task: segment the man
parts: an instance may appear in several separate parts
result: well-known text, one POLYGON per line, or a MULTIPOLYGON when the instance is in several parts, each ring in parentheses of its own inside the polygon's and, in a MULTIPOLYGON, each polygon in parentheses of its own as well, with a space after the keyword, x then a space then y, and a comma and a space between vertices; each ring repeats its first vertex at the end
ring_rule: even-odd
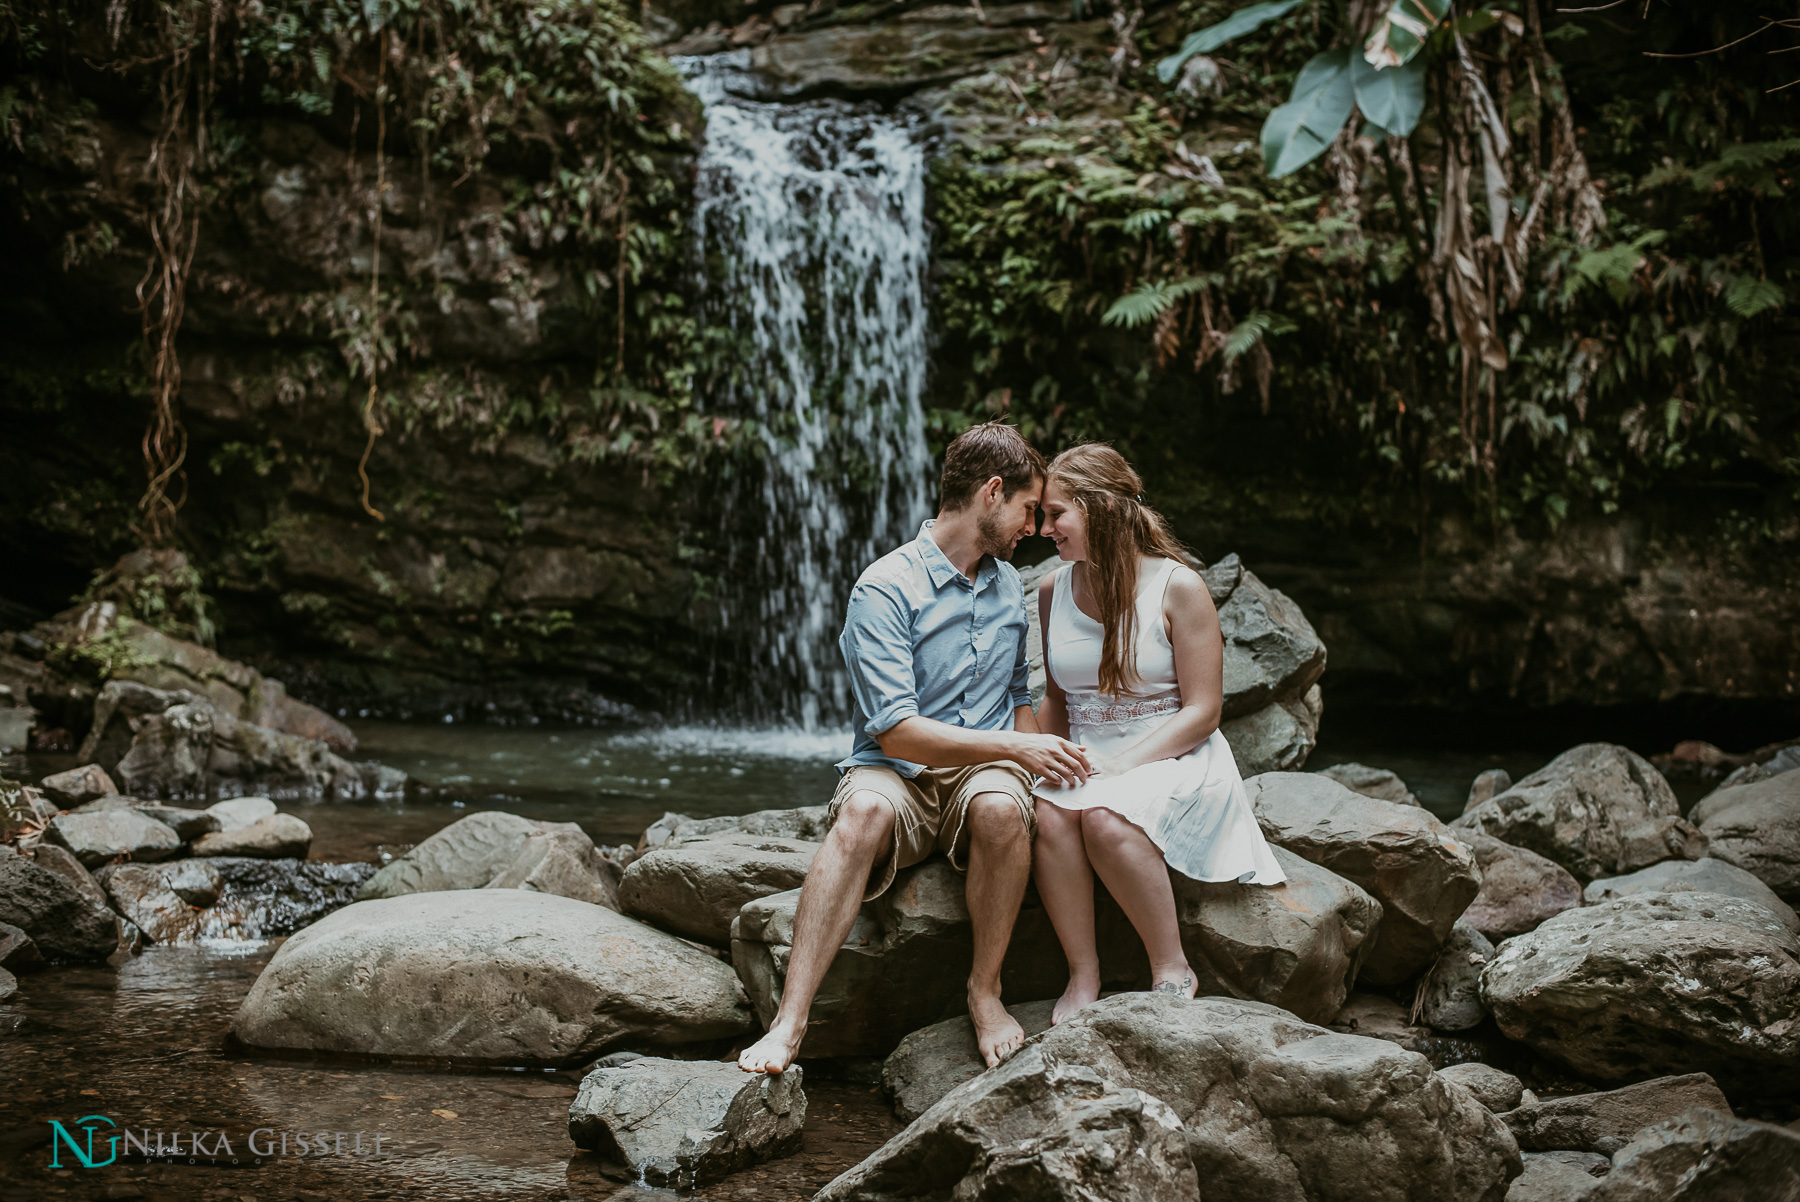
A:
POLYGON ((768 1033, 739 1057, 739 1066, 750 1072, 782 1072, 799 1054, 813 998, 862 903, 886 892, 897 872, 941 850, 967 877, 966 898, 975 942, 966 998, 981 1052, 991 1068, 1023 1043, 1023 1031, 999 1000, 1001 966, 1029 874, 1034 821, 1032 773, 1072 783, 1085 781, 1091 768, 1081 747, 1039 731, 1030 703, 1023 588, 1009 561, 1018 540, 1034 533, 1045 474, 1044 459, 1012 428, 994 421, 966 431, 947 447, 938 517, 923 524, 918 538, 877 561, 862 574, 852 592, 841 642, 858 711, 856 741, 828 810, 830 829, 801 889, 782 1001, 768 1033))

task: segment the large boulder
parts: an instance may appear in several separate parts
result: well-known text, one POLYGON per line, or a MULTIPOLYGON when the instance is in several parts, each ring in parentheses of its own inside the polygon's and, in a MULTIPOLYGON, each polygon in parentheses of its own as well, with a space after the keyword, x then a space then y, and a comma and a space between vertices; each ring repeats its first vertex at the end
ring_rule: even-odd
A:
MULTIPOLYGON (((1196 882, 1171 872, 1183 945, 1204 994, 1251 997, 1326 1022, 1344 1002, 1381 921, 1381 907, 1359 887, 1282 849, 1274 849, 1288 880, 1276 887, 1196 882)), ((909 1032, 964 1013, 973 931, 963 898, 963 879, 939 858, 899 873, 893 889, 863 909, 814 1000, 804 1055, 887 1055, 909 1032)), ((734 961, 765 1025, 779 1006, 798 896, 797 890, 754 900, 743 907, 731 933, 734 961)), ((1003 996, 1020 1000, 1058 996, 1066 984, 1066 965, 1046 915, 1029 894, 1016 923, 1003 974, 1003 996)), ((1117 905, 1101 891, 1096 920, 1103 981, 1112 987, 1148 988, 1150 967, 1141 942, 1117 905)))
POLYGON ((1470 1061, 1451 1065, 1438 1070, 1442 1077, 1470 1091, 1490 1112, 1501 1114, 1519 1107, 1523 1093, 1522 1081, 1511 1074, 1481 1062, 1470 1061))
POLYGON ((36 864, 59 874, 76 886, 77 890, 95 906, 104 909, 112 909, 111 903, 104 889, 75 855, 64 848, 47 842, 41 842, 31 853, 36 864))
POLYGON ((119 938, 117 916, 108 909, 94 904, 73 881, 7 847, 0 846, 0 922, 19 928, 29 936, 47 959, 74 961, 103 960, 117 949, 119 938))
POLYGON ((375 870, 367 862, 334 862, 310 860, 214 857, 153 864, 123 864, 101 869, 97 877, 120 914, 136 925, 150 942, 183 943, 206 939, 264 940, 290 934, 352 902, 358 886, 375 870))
POLYGON ((1800 772, 1789 771, 1753 783, 1721 788, 1700 801, 1689 816, 1711 842, 1711 854, 1750 872, 1788 902, 1800 902, 1800 772))
POLYGON ((751 1009, 729 968, 711 955, 604 907, 546 893, 505 889, 430 892, 356 903, 334 912, 286 940, 252 988, 233 1021, 231 1034, 244 1045, 277 1050, 433 1058, 478 1064, 580 1065, 616 1047, 668 1048, 738 1036, 752 1028, 751 1009))
POLYGON ((73 808, 101 797, 118 794, 119 790, 113 780, 99 765, 90 764, 44 777, 38 786, 47 797, 64 807, 73 808))
POLYGON ((1574 747, 1496 796, 1469 809, 1451 824, 1454 828, 1478 831, 1540 854, 1560 864, 1581 881, 1619 875, 1671 858, 1697 859, 1706 853, 1706 838, 1681 816, 1678 801, 1666 779, 1647 761, 1625 747, 1595 742, 1574 747))
POLYGON ((1488 1014, 1480 992, 1481 974, 1496 952, 1494 946, 1478 929, 1465 920, 1458 920, 1438 959, 1424 980, 1420 1014, 1429 1026, 1442 1031, 1463 1031, 1479 1025, 1488 1014))
POLYGON ((1214 997, 1189 1001, 1145 993, 1105 998, 1031 1040, 1010 1061, 957 1087, 871 1157, 821 1190, 820 1202, 991 1196, 958 1183, 983 1180, 1016 1142, 1035 1136, 1042 1125, 1064 1128, 1074 1094, 1098 1099, 1134 1091, 1164 1102, 1183 1128, 1198 1187, 1180 1174, 1159 1191, 1137 1195, 1094 1192, 1093 1197, 1226 1198, 1239 1202, 1299 1202, 1310 1199, 1368 1198, 1500 1202, 1521 1164, 1512 1134, 1468 1092, 1436 1075, 1425 1058, 1386 1041, 1333 1033, 1271 1006, 1214 997))
MULTIPOLYGON (((972 1021, 965 1014, 909 1033, 883 1063, 882 1083, 900 1120, 908 1125, 954 1089, 986 1071, 985 1061, 980 1053, 972 1021)), ((1007 1006, 1028 1037, 1050 1029, 1054 1000, 1046 999, 1007 1006)))
POLYGON ((1544 856, 1471 829, 1454 826, 1455 837, 1473 850, 1481 876, 1481 889, 1462 917, 1493 941, 1528 932, 1556 914, 1582 904, 1582 886, 1565 868, 1544 856))
POLYGON ((1347 761, 1318 770, 1318 774, 1334 780, 1355 792, 1399 804, 1417 806, 1421 804, 1402 779, 1393 771, 1347 761))
POLYGON ((1612 1170, 1587 1198, 1587 1202, 1797 1202, 1800 1198, 1800 1132, 1768 1123, 1744 1120, 1716 1110, 1696 1108, 1639 1132, 1632 1141, 1613 1156, 1612 1170))
POLYGON ((1294 771, 1302 767, 1315 744, 1324 706, 1320 687, 1315 685, 1299 697, 1274 702, 1249 714, 1224 720, 1219 727, 1230 747, 1240 773, 1246 777, 1273 771, 1294 771))
POLYGON ((1647 892, 1703 892, 1738 897, 1762 906, 1778 917, 1792 931, 1800 934, 1800 916, 1756 876, 1724 860, 1709 856, 1693 861, 1666 861, 1624 876, 1600 879, 1590 883, 1584 892, 1585 904, 1594 905, 1617 898, 1647 892))
POLYGON ((568 1115, 568 1133, 576 1146, 596 1151, 603 1160, 651 1186, 692 1187, 798 1148, 806 1111, 802 1069, 796 1066, 781 1074, 747 1074, 731 1061, 690 1061, 643 1057, 619 1066, 597 1068, 585 1077, 568 1115))
POLYGON ((226 856, 274 859, 295 858, 304 859, 310 848, 313 832, 308 824, 294 815, 277 813, 240 828, 204 834, 194 841, 191 854, 200 857, 226 856))
POLYGON ((635 859, 624 873, 619 886, 619 907, 626 913, 676 933, 721 946, 729 943, 732 923, 744 904, 762 897, 799 888, 821 844, 734 831, 694 837, 679 836, 635 859))
POLYGON ((1670 1073, 1703 1072, 1750 1091, 1791 1089, 1800 1061, 1800 942, 1774 914, 1743 899, 1703 893, 1644 893, 1557 915, 1532 932, 1506 941, 1483 974, 1482 992, 1504 1034, 1561 1060, 1590 1079, 1616 1081, 1670 1073))
POLYGON ((51 820, 45 831, 45 841, 64 848, 86 866, 94 867, 122 857, 137 861, 152 862, 168 858, 179 850, 182 840, 173 829, 130 808, 60 814, 51 820))
POLYGON ((544 822, 501 811, 484 811, 466 816, 440 830, 379 871, 362 886, 357 899, 370 900, 431 891, 506 888, 551 893, 617 909, 617 871, 577 824, 544 822))
POLYGON ((1502 1116, 1523 1149, 1584 1151, 1610 1156, 1626 1145, 1644 1127, 1672 1118, 1697 1105, 1730 1114, 1731 1106, 1711 1076, 1702 1073, 1652 1079, 1609 1091, 1581 1094, 1525 1103, 1502 1116))
POLYGON ((1380 932, 1362 967, 1362 979, 1377 985, 1395 985, 1416 976, 1434 963, 1457 919, 1479 891, 1480 879, 1473 853, 1442 823, 1422 808, 1397 804, 1358 794, 1322 775, 1302 773, 1264 773, 1246 782, 1266 839, 1360 886, 1382 904, 1380 932))
POLYGON ((1599 1181, 1611 1170, 1610 1160, 1595 1153, 1559 1152, 1523 1152, 1524 1173, 1511 1184, 1505 1202, 1587 1202, 1599 1181))

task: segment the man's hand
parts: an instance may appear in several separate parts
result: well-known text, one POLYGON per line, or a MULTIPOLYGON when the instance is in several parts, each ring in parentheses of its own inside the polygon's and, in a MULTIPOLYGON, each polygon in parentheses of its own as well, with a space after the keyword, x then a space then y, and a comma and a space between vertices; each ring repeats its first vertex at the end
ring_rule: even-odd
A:
POLYGON ((1086 751, 1078 745, 1055 735, 1018 733, 1013 736, 1013 746, 1009 757, 1022 767, 1055 783, 1066 787, 1084 784, 1093 770, 1086 751))

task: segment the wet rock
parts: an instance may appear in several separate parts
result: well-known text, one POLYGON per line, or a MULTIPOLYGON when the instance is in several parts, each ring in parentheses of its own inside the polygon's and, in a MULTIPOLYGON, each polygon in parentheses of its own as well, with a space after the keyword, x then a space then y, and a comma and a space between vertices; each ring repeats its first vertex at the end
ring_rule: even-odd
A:
POLYGON ((63 847, 45 842, 38 845, 33 854, 34 861, 40 866, 58 873, 68 880, 95 906, 108 908, 110 903, 105 892, 89 871, 74 854, 63 847))
POLYGON ((1607 1158, 1588 1153, 1566 1152, 1524 1152, 1522 1156, 1525 1171, 1511 1185, 1506 1195, 1506 1202, 1582 1202, 1590 1197, 1599 1179, 1610 1170, 1611 1162, 1607 1158))
MULTIPOLYGON (((1144 1192, 1094 1195, 1157 1198, 1207 1196, 1252 1202, 1344 1197, 1347 1183, 1381 1182, 1389 1197, 1497 1202, 1521 1167, 1516 1144, 1503 1124, 1466 1092, 1434 1074, 1425 1058, 1383 1041, 1333 1033, 1258 1003, 1208 997, 1190 1002, 1147 994, 1124 994, 1104 999, 1036 1037, 1009 1061, 953 1090, 886 1146, 817 1195, 821 1201, 951 1197, 961 1183, 1007 1157, 1014 1141, 1036 1138, 1046 1116, 1058 1127, 1078 1101, 1134 1090, 1165 1103, 1182 1126, 1198 1187, 1181 1178, 1144 1192)), ((957 1198, 976 1196, 963 1184, 957 1198)))
POLYGON ((1351 995, 1330 1024, 1331 1029, 1343 1033, 1386 1040, 1409 1050, 1420 1051, 1424 1041, 1432 1037, 1431 1028, 1421 1025, 1414 1025, 1407 1009, 1387 995, 1358 992, 1351 995))
POLYGON ((203 835, 192 844, 192 855, 203 857, 220 856, 246 856, 272 859, 305 858, 310 848, 313 833, 307 823, 293 815, 279 813, 262 818, 248 826, 203 835))
POLYGON ((1730 1105, 1712 1077, 1704 1073, 1656 1078, 1609 1091, 1568 1096, 1521 1105, 1503 1117, 1523 1149, 1576 1151, 1611 1156, 1625 1146, 1642 1128, 1674 1117, 1694 1107, 1705 1107, 1730 1115, 1730 1105))
POLYGON ((1589 1202, 1790 1202, 1800 1198, 1800 1132, 1771 1124, 1740 1119, 1716 1110, 1696 1108, 1640 1132, 1612 1158, 1612 1170, 1588 1198, 1589 1202))
POLYGON ((293 933, 353 901, 357 887, 375 870, 373 865, 361 862, 215 857, 145 865, 128 864, 102 869, 99 877, 115 907, 153 942, 171 944, 206 939, 263 940, 293 933))
POLYGON ((1221 727, 1241 774, 1247 778, 1258 773, 1299 770, 1316 744, 1323 705, 1321 692, 1316 684, 1299 698, 1279 701, 1246 715, 1225 720, 1221 727))
POLYGON ((137 861, 151 862, 167 858, 178 851, 182 841, 172 829, 130 808, 62 814, 51 820, 45 831, 44 841, 70 851, 83 865, 93 867, 122 856, 137 861))
POLYGON ((188 809, 159 804, 141 804, 133 807, 140 813, 173 829, 182 840, 187 841, 220 830, 219 818, 205 810, 188 809))
POLYGON ((265 797, 244 796, 218 802, 206 808, 205 812, 214 818, 220 831, 230 831, 249 826, 277 813, 275 801, 265 797))
POLYGON ((618 1067, 597 1068, 587 1075, 569 1112, 568 1133, 576 1146, 591 1149, 650 1185, 688 1187, 713 1180, 798 1147, 806 1112, 802 1070, 796 1066, 779 1075, 746 1074, 733 1062, 672 1060, 640 1057, 618 1067))
POLYGON ((33 940, 21 929, 8 923, 0 923, 0 965, 13 968, 42 962, 44 956, 33 940))
POLYGON ((1300 698, 1314 685, 1326 666, 1326 648, 1296 603, 1246 570, 1218 613, 1226 645, 1223 666, 1224 691, 1223 716, 1227 719, 1246 715, 1275 702, 1300 698))
MULTIPOLYGON (((973 1025, 965 1015, 928 1026, 906 1036, 883 1063, 882 1086, 892 1101, 896 1115, 904 1123, 911 1123, 955 1088, 987 1070, 979 1051, 973 1025)), ((1008 1011, 1018 1021, 1028 1037, 1049 1029, 1054 1001, 1046 999, 1007 1006, 1008 1011)))
POLYGON ((1376 985, 1397 984, 1415 976, 1433 963, 1457 919, 1479 892, 1480 879, 1473 853, 1428 811, 1363 796, 1315 773, 1265 773, 1246 781, 1266 839, 1360 886, 1382 904, 1382 919, 1374 947, 1363 962, 1361 978, 1376 985))
POLYGON ((1503 769, 1495 768, 1485 770, 1478 774, 1471 784, 1465 804, 1465 813, 1510 788, 1513 782, 1509 773, 1503 769))
POLYGON ((1786 772, 1755 783, 1721 788, 1700 801, 1689 816, 1712 843, 1712 855, 1750 872, 1790 903, 1800 902, 1800 772, 1786 772))
POLYGON ((75 884, 60 874, 10 850, 0 857, 0 921, 25 931, 48 960, 85 961, 104 960, 117 946, 116 916, 109 910, 93 904, 75 884))
POLYGON ((826 804, 787 809, 777 809, 700 819, 670 811, 646 830, 637 845, 640 852, 664 846, 673 839, 689 840, 728 834, 743 834, 769 838, 821 843, 827 834, 826 804))
POLYGON ((1478 831, 1536 852, 1562 865, 1580 880, 1619 875, 1671 858, 1696 859, 1706 854, 1706 838, 1681 817, 1675 793, 1655 767, 1625 747, 1594 742, 1573 748, 1507 790, 1472 808, 1451 825, 1456 828, 1478 831))
POLYGON ((1480 1062, 1465 1062, 1437 1070, 1442 1077, 1467 1089, 1491 1112, 1498 1114, 1512 1110, 1520 1104, 1523 1092, 1521 1080, 1509 1073, 1480 1062))
POLYGON ((360 901, 433 891, 496 888, 550 893, 616 909, 618 872, 577 824, 540 822, 502 811, 486 811, 469 815, 439 831, 379 871, 361 888, 360 901))
POLYGON ((1581 884, 1564 868, 1546 857, 1472 829, 1453 827, 1454 836, 1473 850, 1481 876, 1481 889, 1462 917, 1491 940, 1498 940, 1530 931, 1555 914, 1582 904, 1581 884))
POLYGON ((1487 1008, 1481 999, 1480 986, 1482 972, 1495 954, 1494 945, 1466 920, 1458 920, 1425 982, 1421 1016, 1428 1025, 1440 1031, 1464 1031, 1479 1025, 1487 1017, 1487 1008))
POLYGON ((1764 760, 1739 767, 1720 782, 1720 790, 1739 785, 1756 783, 1784 773, 1800 770, 1800 743, 1795 743, 1781 748, 1764 760))
POLYGON ((464 1062, 545 1065, 581 1065, 616 1047, 665 1048, 738 1036, 752 1028, 752 1012, 730 967, 673 937, 598 905, 527 889, 435 891, 354 903, 289 937, 253 986, 232 1023, 233 1035, 248 1047, 450 1059, 464 1062))
POLYGON ((207 796, 207 768, 212 752, 214 733, 214 713, 209 704, 200 701, 170 705, 160 712, 143 718, 129 749, 114 768, 119 778, 134 796, 179 799, 207 796))
POLYGON ((1584 892, 1585 903, 1591 905, 1644 892, 1700 892, 1735 896, 1762 906, 1778 917, 1792 931, 1800 934, 1800 916, 1757 877, 1729 862, 1711 856, 1692 861, 1667 861, 1624 876, 1600 879, 1589 884, 1584 892))
POLYGON ((1343 763, 1319 770, 1318 774, 1336 781, 1354 792, 1398 804, 1417 806, 1421 804, 1399 776, 1389 770, 1371 767, 1358 763, 1343 763))
POLYGON ((1644 893, 1557 915, 1532 932, 1507 941, 1484 972, 1482 992, 1504 1034, 1559 1059, 1590 1079, 1614 1081, 1668 1073, 1703 1072, 1750 1091, 1790 1088, 1800 1060, 1800 944, 1780 920, 1763 908, 1737 898, 1701 893, 1644 893))
POLYGON ((624 873, 619 888, 619 905, 625 913, 690 938, 722 945, 729 943, 732 922, 746 902, 799 887, 821 844, 734 831, 722 834, 692 837, 681 835, 636 859, 624 873))
POLYGON ((109 775, 99 765, 90 764, 42 778, 38 787, 50 798, 65 807, 72 808, 100 797, 117 794, 119 790, 109 775))

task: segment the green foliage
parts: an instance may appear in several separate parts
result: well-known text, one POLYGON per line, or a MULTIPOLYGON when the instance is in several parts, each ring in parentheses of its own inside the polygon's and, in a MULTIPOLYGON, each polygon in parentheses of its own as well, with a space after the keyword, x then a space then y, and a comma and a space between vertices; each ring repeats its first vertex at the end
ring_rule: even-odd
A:
POLYGON ((94 638, 53 644, 45 660, 53 669, 96 684, 104 683, 119 672, 156 666, 157 661, 133 647, 128 636, 133 623, 124 617, 94 638))
POLYGON ((1370 63, 1386 68, 1398 67, 1411 61, 1424 49, 1433 32, 1450 12, 1451 0, 1394 0, 1365 43, 1364 54, 1370 63))
POLYGON ((1426 65, 1423 59, 1415 58, 1400 66, 1383 69, 1376 68, 1360 55, 1353 55, 1350 64, 1356 104, 1363 116, 1389 136, 1406 137, 1415 129, 1426 106, 1426 65))
POLYGON ((1198 54, 1209 53, 1242 36, 1252 32, 1298 7, 1302 0, 1267 0, 1238 10, 1225 19, 1190 34, 1176 53, 1161 60, 1156 67, 1158 77, 1165 83, 1171 81, 1187 60, 1198 54))
POLYGON ((1327 150, 1352 112, 1356 99, 1348 49, 1336 49, 1313 56, 1295 81, 1292 99, 1271 111, 1262 131, 1262 151, 1271 178, 1281 178, 1312 162, 1327 150))

